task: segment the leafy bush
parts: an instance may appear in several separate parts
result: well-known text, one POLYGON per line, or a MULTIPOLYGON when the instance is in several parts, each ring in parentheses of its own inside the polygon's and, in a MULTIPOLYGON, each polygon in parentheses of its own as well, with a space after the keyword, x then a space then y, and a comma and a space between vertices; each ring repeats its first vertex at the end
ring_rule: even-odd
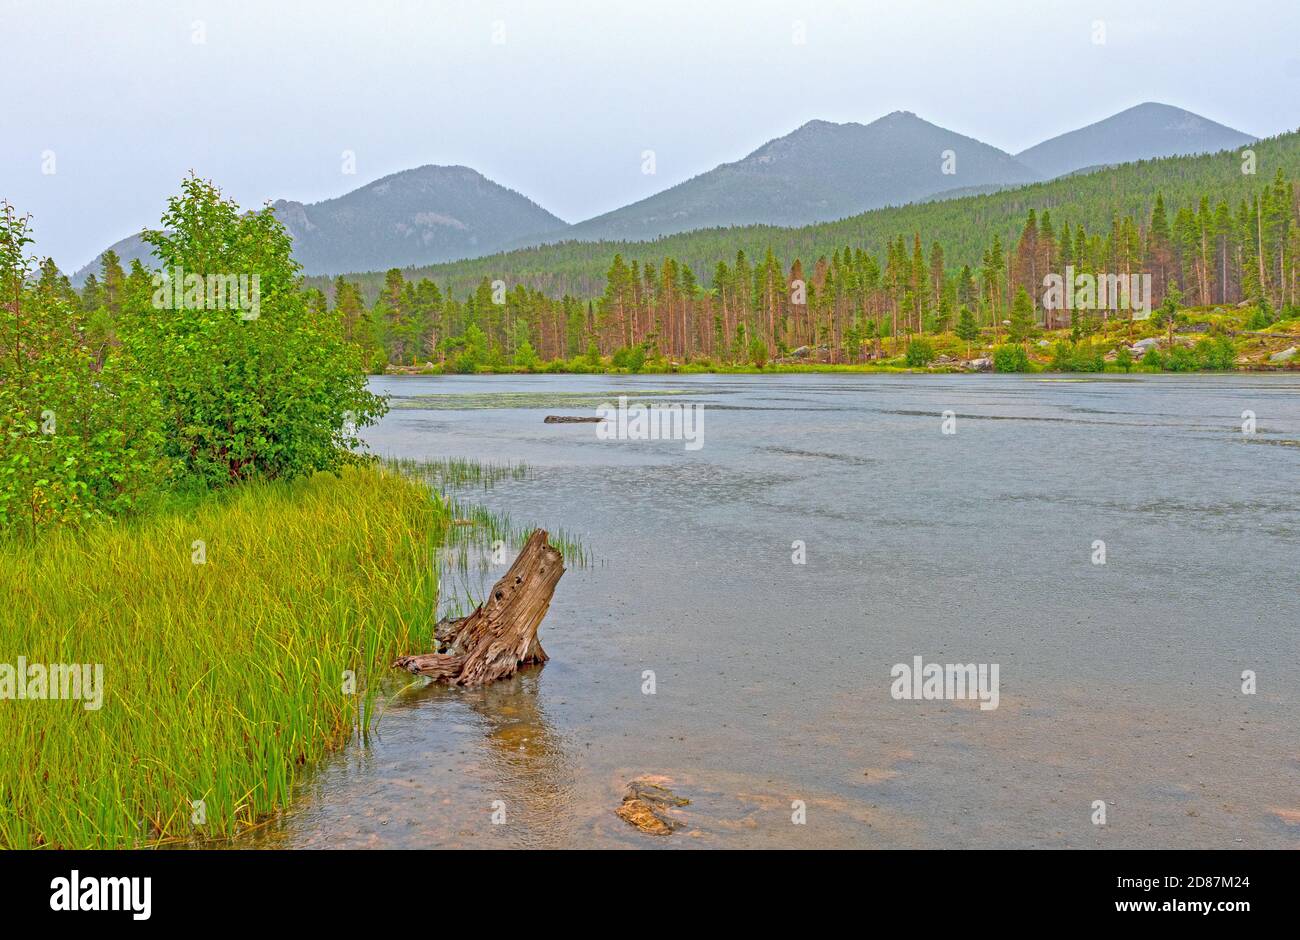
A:
POLYGON ((1269 301, 1265 298, 1260 298, 1246 321, 1245 328, 1251 330, 1262 330, 1273 324, 1276 320, 1269 301))
POLYGON ((615 351, 611 359, 611 365, 616 368, 624 368, 631 372, 639 372, 644 365, 647 351, 641 346, 634 347, 623 347, 615 351))
POLYGON ((344 341, 339 319, 313 315, 300 288, 299 267, 291 258, 291 238, 270 208, 245 214, 210 182, 191 176, 183 181, 181 194, 170 199, 159 230, 145 233, 168 274, 184 272, 184 296, 168 298, 160 286, 148 305, 136 303, 122 329, 123 341, 157 388, 167 417, 169 453, 188 475, 210 486, 256 477, 285 478, 341 467, 358 441, 355 430, 379 419, 387 405, 367 389, 360 349, 344 341), (213 279, 247 276, 251 285, 238 310, 213 299, 213 279), (191 297, 190 280, 209 286, 191 297))
POLYGON ((1030 366, 1027 354, 1022 346, 1012 344, 1007 344, 996 347, 993 352, 993 367, 996 372, 1030 372, 1030 366))
POLYGON ((910 367, 925 367, 936 358, 934 346, 927 340, 923 338, 916 338, 908 342, 905 354, 905 362, 910 367))
POLYGON ((28 220, 6 203, 0 206, 0 532, 7 530, 33 535, 45 525, 78 522, 132 510, 163 484, 167 474, 163 413, 156 393, 130 352, 110 343, 93 344, 78 298, 52 264, 43 265, 39 283, 29 283, 33 259, 27 256, 28 220))
POLYGON ((540 359, 531 344, 528 340, 524 340, 515 351, 514 360, 514 365, 530 372, 535 371, 541 364, 540 359))
POLYGON ((1176 344, 1169 352, 1164 362, 1164 366, 1168 371, 1183 372, 1196 371, 1201 368, 1201 363, 1195 352, 1191 348, 1176 344))
POLYGON ((1104 354, 1091 344, 1058 342, 1055 347, 1051 367, 1052 371, 1071 372, 1103 372, 1105 367, 1104 354))
POLYGON ((1236 358, 1236 349, 1231 339, 1225 336, 1215 336, 1201 339, 1196 345, 1196 355, 1200 362, 1200 367, 1207 370, 1222 371, 1232 370, 1235 366, 1236 358))

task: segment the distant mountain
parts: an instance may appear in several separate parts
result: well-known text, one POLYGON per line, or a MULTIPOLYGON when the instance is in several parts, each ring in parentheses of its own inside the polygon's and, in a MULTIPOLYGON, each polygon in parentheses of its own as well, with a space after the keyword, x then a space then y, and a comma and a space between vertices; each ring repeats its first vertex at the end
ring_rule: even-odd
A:
POLYGON ((1150 102, 1135 106, 1096 123, 1049 139, 1016 155, 1018 161, 1049 179, 1079 170, 1160 157, 1187 155, 1232 149, 1256 141, 1254 137, 1173 106, 1150 102))
MULTIPOLYGON (((1000 236, 1004 248, 1014 246, 1024 228, 1028 211, 1049 209, 1057 233, 1066 225, 1105 235, 1117 216, 1133 215, 1140 220, 1148 219, 1156 197, 1162 194, 1170 219, 1184 206, 1195 211, 1202 196, 1234 206, 1252 199, 1272 177, 1241 174, 1239 162, 1214 153, 1163 158, 1108 167, 1097 166, 1052 180, 985 193, 942 192, 938 197, 900 206, 871 210, 852 217, 800 227, 749 226, 684 232, 654 241, 567 242, 420 268, 408 274, 408 278, 428 277, 462 298, 484 279, 501 279, 558 297, 566 293, 583 298, 600 297, 606 286, 606 275, 616 252, 627 263, 660 265, 666 256, 691 268, 700 284, 708 288, 718 261, 734 262, 738 249, 754 260, 771 250, 785 266, 800 258, 805 269, 847 247, 864 249, 880 260, 886 245, 901 234, 919 233, 925 244, 939 240, 950 271, 968 263, 977 271, 994 235, 1000 236)), ((1300 179, 1300 130, 1253 143, 1260 166, 1300 179)), ((352 276, 372 303, 383 285, 383 270, 352 276)), ((314 278, 312 286, 329 287, 325 278, 314 278)))
POLYGON ((867 124, 812 121, 783 137, 770 141, 737 162, 724 164, 643 200, 577 224, 562 233, 565 239, 591 240, 608 239, 640 240, 702 228, 751 224, 800 225, 842 218, 875 208, 917 201, 954 188, 1024 184, 1040 180, 1040 176, 997 148, 926 122, 910 112, 898 111, 867 124), (944 151, 953 151, 955 173, 943 173, 944 151))
MULTIPOLYGON (((336 198, 313 204, 281 200, 272 205, 294 239, 294 255, 307 274, 332 274, 436 263, 489 254, 521 240, 567 228, 567 224, 522 195, 489 180, 468 167, 429 165, 393 174, 336 198)), ((127 267, 135 257, 157 265, 150 248, 137 233, 111 246, 127 267)), ((73 275, 78 284, 101 264, 99 257, 73 275)))
POLYGON ((280 200, 272 205, 295 239, 294 255, 308 274, 350 272, 432 263, 489 254, 521 239, 568 228, 566 223, 519 193, 492 182, 468 167, 430 165, 395 173, 335 199, 312 204, 280 200))

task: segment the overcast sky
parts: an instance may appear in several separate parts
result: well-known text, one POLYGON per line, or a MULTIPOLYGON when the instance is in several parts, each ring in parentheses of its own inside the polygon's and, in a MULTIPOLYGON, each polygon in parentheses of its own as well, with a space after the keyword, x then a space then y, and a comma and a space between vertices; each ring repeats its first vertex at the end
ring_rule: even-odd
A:
POLYGON ((0 0, 0 38, 5 58, 0 96, 0 195, 34 216, 38 250, 69 272, 124 235, 156 223, 166 197, 190 168, 214 180, 246 207, 279 197, 311 202, 338 195, 388 173, 424 164, 464 164, 528 196, 566 220, 575 221, 618 207, 742 155, 811 119, 866 122, 899 109, 1012 152, 1146 100, 1175 104, 1251 134, 1269 135, 1300 126, 1300 5, 1294 0, 1073 0, 899 0, 891 3, 740 0, 531 0, 527 2, 361 2, 357 0, 168 2, 0 0), (655 151, 656 175, 641 172, 644 150, 655 151), (344 174, 343 151, 355 153, 355 175, 344 174), (1104 42, 1094 42, 1098 21, 1104 23, 1104 42))

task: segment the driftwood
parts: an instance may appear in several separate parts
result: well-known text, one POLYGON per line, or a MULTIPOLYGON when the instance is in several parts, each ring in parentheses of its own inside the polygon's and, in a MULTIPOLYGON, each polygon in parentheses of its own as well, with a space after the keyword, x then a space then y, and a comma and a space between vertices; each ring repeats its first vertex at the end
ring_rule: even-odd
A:
POLYGON ((544 423, 549 424, 572 423, 598 423, 605 419, 598 416, 579 416, 557 415, 547 415, 544 419, 544 423))
POLYGON ((435 628, 435 641, 440 651, 403 657, 394 662, 395 667, 453 685, 476 686, 513 675, 521 665, 545 662, 548 658, 538 639, 538 630, 564 568, 561 553, 549 544, 547 531, 535 530, 506 574, 494 585, 488 600, 467 617, 439 622, 435 628))

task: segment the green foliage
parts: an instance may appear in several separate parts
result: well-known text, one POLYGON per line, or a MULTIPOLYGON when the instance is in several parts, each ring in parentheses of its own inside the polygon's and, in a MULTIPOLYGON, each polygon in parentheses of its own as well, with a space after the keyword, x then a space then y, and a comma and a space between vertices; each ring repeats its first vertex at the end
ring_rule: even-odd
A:
POLYGON ((181 194, 170 199, 159 230, 145 233, 168 274, 183 270, 185 296, 168 298, 163 290, 156 291, 151 304, 130 309, 122 336, 157 388, 167 416, 169 453, 188 474, 210 486, 256 477, 287 477, 340 468, 358 441, 355 430, 377 420, 387 405, 366 389, 362 356, 357 348, 343 341, 339 320, 312 315, 299 283, 297 264, 290 257, 291 239, 270 208, 244 214, 210 182, 191 176, 183 181, 181 194), (237 309, 212 294, 213 279, 246 277, 248 286, 237 309), (207 281, 207 292, 192 295, 190 279, 207 281))
POLYGON ((6 203, 0 206, 0 528, 32 536, 46 525, 79 522, 132 510, 158 488, 166 476, 162 409, 152 386, 128 350, 96 340, 72 290, 44 276, 35 287, 28 281, 33 261, 27 254, 29 222, 6 203))
POLYGON ((1198 371, 1201 367, 1201 362, 1192 348, 1176 344, 1169 352, 1163 363, 1164 368, 1170 371, 1180 372, 1198 371))
POLYGON ((748 351, 748 361, 757 368, 762 369, 767 364, 768 356, 767 344, 760 339, 756 337, 750 341, 748 351))
POLYGON ((1196 353, 1202 369, 1216 371, 1228 371, 1234 368, 1237 355, 1233 342, 1227 336, 1211 336, 1200 339, 1196 346, 1196 353))
POLYGON ((1104 354, 1101 349, 1090 344, 1058 342, 1054 348, 1053 358, 1049 368, 1053 371, 1066 372, 1105 372, 1104 354))
POLYGON ((1132 354, 1127 346, 1121 346, 1116 353, 1115 363, 1117 367, 1126 373, 1130 372, 1134 364, 1132 354))
POLYGON ((1261 297, 1256 300, 1256 304, 1246 322, 1246 329, 1253 330, 1263 330, 1272 325, 1276 320, 1271 305, 1266 297, 1261 297))
POLYGON ((916 338, 909 341, 906 348, 905 357, 906 365, 913 368, 926 366, 936 358, 936 354, 933 344, 922 338, 916 338))
POLYGON ((969 344, 979 340, 981 333, 974 316, 968 307, 962 306, 956 326, 956 335, 961 339, 969 344))
POLYGON ((527 371, 535 371, 540 367, 541 363, 539 358, 536 352, 528 341, 525 339, 515 352, 514 360, 514 365, 527 371))
POLYGON ((1017 291, 1013 302, 1008 330, 1009 339, 1014 343, 1025 342, 1035 334, 1036 330, 1033 302, 1027 290, 1022 286, 1017 291))
POLYGON ((1030 365, 1027 354, 1022 346, 1014 344, 1007 344, 996 347, 993 352, 993 367, 996 372, 1030 372, 1030 365))
POLYGON ((633 373, 638 372, 644 367, 646 359, 646 349, 639 345, 634 347, 626 347, 616 350, 611 359, 611 364, 616 368, 625 369, 633 373))

